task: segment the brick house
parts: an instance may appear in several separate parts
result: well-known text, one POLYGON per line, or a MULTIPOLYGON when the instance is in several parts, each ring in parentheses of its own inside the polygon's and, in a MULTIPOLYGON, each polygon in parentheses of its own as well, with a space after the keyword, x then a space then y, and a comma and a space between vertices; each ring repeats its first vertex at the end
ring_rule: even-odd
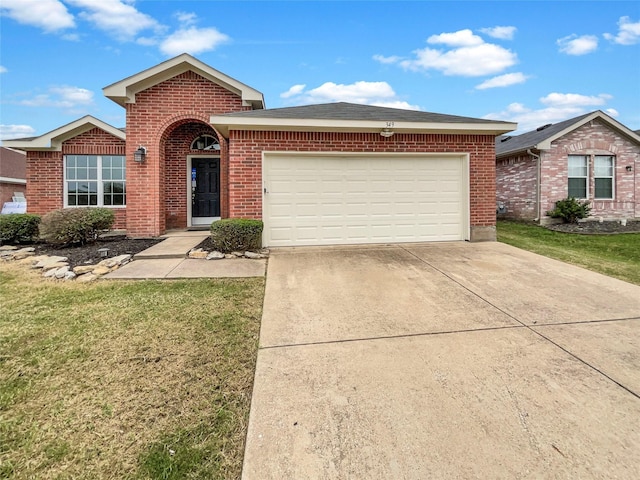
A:
POLYGON ((552 209, 557 201, 570 196, 589 201, 592 208, 590 216, 608 219, 640 219, 640 136, 601 111, 595 111, 590 113, 555 124, 544 125, 533 131, 516 136, 501 136, 496 138, 496 175, 498 212, 506 217, 538 221, 544 223, 550 219, 545 213, 552 209))
POLYGON ((0 149, 0 207, 6 202, 11 202, 16 193, 20 193, 24 195, 26 192, 26 157, 24 152, 7 148, 3 146, 0 149))
POLYGON ((126 129, 115 128, 90 115, 36 138, 5 141, 7 145, 27 151, 27 198, 30 212, 43 214, 54 209, 88 205, 105 206, 116 210, 118 228, 125 228, 130 237, 158 236, 171 229, 206 228, 216 219, 240 217, 262 219, 265 225, 263 243, 267 246, 312 245, 457 240, 495 240, 495 136, 516 129, 513 123, 344 103, 265 109, 262 94, 185 53, 104 88, 103 94, 126 109, 126 129))

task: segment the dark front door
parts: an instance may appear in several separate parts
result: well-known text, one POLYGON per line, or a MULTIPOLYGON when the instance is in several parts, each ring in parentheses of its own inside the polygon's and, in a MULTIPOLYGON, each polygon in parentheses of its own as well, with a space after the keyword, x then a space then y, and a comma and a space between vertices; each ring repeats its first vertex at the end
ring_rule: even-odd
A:
POLYGON ((220 160, 217 158, 192 158, 192 217, 220 217, 220 160))

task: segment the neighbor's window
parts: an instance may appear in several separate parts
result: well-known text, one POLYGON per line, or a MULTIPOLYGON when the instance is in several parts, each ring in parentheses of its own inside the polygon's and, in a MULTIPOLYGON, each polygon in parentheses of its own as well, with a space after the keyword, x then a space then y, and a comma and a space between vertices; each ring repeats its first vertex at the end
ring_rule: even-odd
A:
POLYGON ((75 155, 66 155, 65 160, 65 200, 66 206, 126 206, 126 195, 125 156, 75 155))
POLYGON ((570 155, 568 158, 568 196, 578 198, 587 198, 588 161, 588 157, 583 155, 570 155))
POLYGON ((614 171, 614 156, 602 155, 596 155, 594 159, 594 199, 613 199, 614 171))

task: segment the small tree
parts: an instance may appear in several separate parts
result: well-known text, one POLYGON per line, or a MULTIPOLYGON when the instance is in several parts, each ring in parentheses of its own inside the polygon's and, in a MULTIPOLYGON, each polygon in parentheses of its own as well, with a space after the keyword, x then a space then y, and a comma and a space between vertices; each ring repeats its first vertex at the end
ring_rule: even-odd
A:
POLYGON ((591 210, 588 200, 580 201, 573 197, 570 197, 557 201, 553 210, 546 213, 553 218, 562 218, 564 223, 577 223, 579 219, 583 219, 588 217, 591 210))
POLYGON ((115 220, 115 215, 112 210, 105 208, 68 208, 50 212, 43 216, 40 226, 40 235, 43 240, 48 243, 58 245, 82 245, 95 241, 100 231, 108 230, 112 227, 115 220))

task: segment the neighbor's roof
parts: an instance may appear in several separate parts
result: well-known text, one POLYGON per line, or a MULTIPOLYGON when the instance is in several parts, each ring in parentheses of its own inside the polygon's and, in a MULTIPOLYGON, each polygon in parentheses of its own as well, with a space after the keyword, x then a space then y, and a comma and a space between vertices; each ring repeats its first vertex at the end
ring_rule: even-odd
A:
POLYGON ((240 96, 245 106, 250 106, 255 109, 264 109, 264 99, 262 93, 213 68, 188 54, 184 53, 178 56, 103 88, 103 92, 106 97, 123 106, 128 103, 135 103, 136 94, 162 82, 188 71, 192 71, 214 83, 240 96))
POLYGON ((610 126, 639 143, 640 143, 640 137, 635 133, 600 110, 599 110, 554 124, 549 124, 539 127, 535 130, 516 136, 501 136, 496 138, 496 156, 499 157, 509 155, 530 149, 541 150, 545 150, 550 148, 553 141, 576 129, 592 120, 598 118, 602 120, 610 126))
POLYGON ((464 133, 499 134, 508 132, 518 128, 515 123, 418 111, 341 102, 333 103, 240 112, 212 116, 210 121, 223 135, 228 136, 229 130, 266 130, 323 131, 378 132, 384 128, 389 128, 396 132, 433 133, 464 133))
POLYGON ((94 128, 98 128, 122 140, 126 140, 126 134, 122 130, 112 126, 90 115, 81 118, 61 127, 37 137, 32 137, 2 141, 4 146, 27 151, 60 151, 62 148, 62 143, 67 140, 86 132, 94 128))
POLYGON ((11 181, 11 183, 26 183, 26 157, 25 152, 8 148, 4 146, 0 146, 0 182, 7 181, 11 181))

